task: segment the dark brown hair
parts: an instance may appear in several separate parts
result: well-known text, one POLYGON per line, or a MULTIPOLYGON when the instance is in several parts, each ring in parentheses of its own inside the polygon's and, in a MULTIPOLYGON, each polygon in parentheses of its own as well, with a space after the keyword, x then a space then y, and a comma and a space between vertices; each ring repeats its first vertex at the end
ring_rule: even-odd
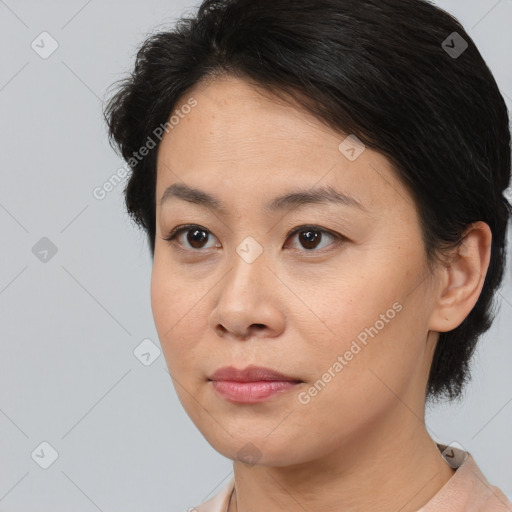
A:
POLYGON ((506 105, 492 74, 469 35, 453 16, 424 0, 204 0, 195 16, 181 18, 171 29, 151 35, 139 49, 132 74, 115 85, 119 86, 104 108, 111 143, 129 164, 132 170, 125 192, 127 209, 136 223, 146 230, 154 256, 155 226, 156 147, 143 158, 133 156, 169 118, 179 98, 202 80, 225 74, 245 79, 273 93, 294 98, 300 105, 337 131, 356 135, 365 145, 387 156, 401 181, 406 184, 419 209, 427 259, 432 264, 444 250, 460 245, 467 225, 480 220, 488 223, 492 232, 491 259, 482 292, 473 310, 455 330, 440 334, 429 377, 427 398, 459 398, 469 375, 470 360, 479 337, 489 329, 495 314, 493 298, 502 280, 505 262, 507 225, 512 209, 503 193, 510 183, 511 162, 509 120, 506 105))

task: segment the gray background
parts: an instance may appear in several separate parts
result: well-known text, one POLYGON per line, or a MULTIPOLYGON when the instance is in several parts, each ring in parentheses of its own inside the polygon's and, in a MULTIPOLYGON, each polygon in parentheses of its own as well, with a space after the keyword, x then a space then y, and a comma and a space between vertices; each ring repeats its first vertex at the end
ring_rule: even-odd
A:
MULTIPOLYGON (((144 235, 134 227, 124 211, 121 183, 102 200, 93 197, 93 190, 107 181, 124 164, 109 147, 100 107, 108 86, 131 69, 137 47, 149 33, 172 23, 178 15, 198 4, 190 0, 58 1, 0 0, 0 113, 1 166, 0 213, 1 244, 0 289, 1 340, 0 379, 0 511, 179 511, 198 504, 217 492, 232 475, 232 462, 214 451, 185 414, 177 398, 162 354, 157 358, 158 341, 150 307, 151 259, 144 235), (58 49, 44 60, 30 45, 45 30, 58 42, 58 49), (133 351, 145 339, 153 351, 143 364, 133 351), (51 450, 41 442, 48 442, 59 456, 46 470, 40 466, 51 462, 51 450)), ((512 360, 512 310, 511 269, 509 264, 500 298, 500 311, 491 331, 483 339, 474 361, 474 379, 462 404, 441 406, 428 413, 428 425, 436 440, 446 444, 455 441, 472 453, 488 479, 512 498, 512 373, 509 366, 512 360)), ((511 28, 512 0, 442 0, 437 4, 454 14, 468 30, 493 72, 510 109, 512 102, 511 28)), ((44 49, 50 49, 50 39, 45 40, 44 49)))

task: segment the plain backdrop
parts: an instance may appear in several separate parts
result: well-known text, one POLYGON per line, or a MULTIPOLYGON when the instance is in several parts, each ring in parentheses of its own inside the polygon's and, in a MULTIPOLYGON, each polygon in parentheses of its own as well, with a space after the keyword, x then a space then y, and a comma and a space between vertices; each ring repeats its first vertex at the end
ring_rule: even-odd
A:
MULTIPOLYGON (((70 0, 64 1, 0 0, 0 139, 1 149, 0 214, 1 246, 0 285, 0 512, 182 511, 216 494, 232 475, 232 462, 216 452, 204 439, 181 407, 169 376, 153 322, 150 303, 151 258, 144 233, 134 227, 124 210, 122 191, 124 181, 99 200, 92 194, 124 165, 108 145, 101 109, 107 87, 131 70, 137 48, 150 33, 170 26, 180 14, 191 11, 199 4, 186 0, 70 0)), ((462 403, 442 405, 428 412, 428 425, 437 442, 456 442, 472 454, 488 479, 512 499, 512 371, 512 310, 511 269, 509 263, 500 297, 500 309, 493 327, 482 340, 473 362, 473 380, 462 403)), ((510 110, 512 103, 512 0, 440 0, 437 4, 455 15, 465 26, 493 72, 510 110)))

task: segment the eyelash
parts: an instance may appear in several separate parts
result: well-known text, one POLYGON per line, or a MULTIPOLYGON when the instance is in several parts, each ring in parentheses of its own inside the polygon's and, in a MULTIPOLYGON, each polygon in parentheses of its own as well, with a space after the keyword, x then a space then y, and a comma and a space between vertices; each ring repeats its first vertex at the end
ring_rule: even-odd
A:
MULTIPOLYGON (((296 235, 298 233, 309 230, 318 232, 329 235, 335 239, 334 244, 338 245, 338 244, 347 240, 347 238, 337 233, 327 230, 316 225, 302 225, 291 230, 286 236, 286 240, 292 236, 296 235)), ((207 233, 212 234, 209 230, 199 225, 191 224, 186 224, 174 228, 164 240, 170 243, 173 243, 175 239, 182 233, 195 228, 205 231, 207 233)), ((314 249, 304 249, 305 252, 313 253, 316 252, 323 252, 326 248, 318 250, 314 249)), ((203 249, 188 249, 186 248, 182 250, 193 252, 201 252, 203 249)))

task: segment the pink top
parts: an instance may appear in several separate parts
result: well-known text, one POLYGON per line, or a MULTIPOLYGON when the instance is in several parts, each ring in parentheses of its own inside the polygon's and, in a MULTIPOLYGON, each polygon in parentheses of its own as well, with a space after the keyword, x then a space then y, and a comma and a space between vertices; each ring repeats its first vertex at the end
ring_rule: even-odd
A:
MULTIPOLYGON (((437 444, 438 447, 447 463, 456 470, 454 474, 449 480, 427 504, 420 508, 417 512, 512 512, 512 505, 500 489, 489 484, 474 460, 471 454, 458 448, 437 444)), ((234 487, 234 476, 223 488, 219 493, 200 505, 190 510, 194 512, 227 512, 229 500, 234 487)))

